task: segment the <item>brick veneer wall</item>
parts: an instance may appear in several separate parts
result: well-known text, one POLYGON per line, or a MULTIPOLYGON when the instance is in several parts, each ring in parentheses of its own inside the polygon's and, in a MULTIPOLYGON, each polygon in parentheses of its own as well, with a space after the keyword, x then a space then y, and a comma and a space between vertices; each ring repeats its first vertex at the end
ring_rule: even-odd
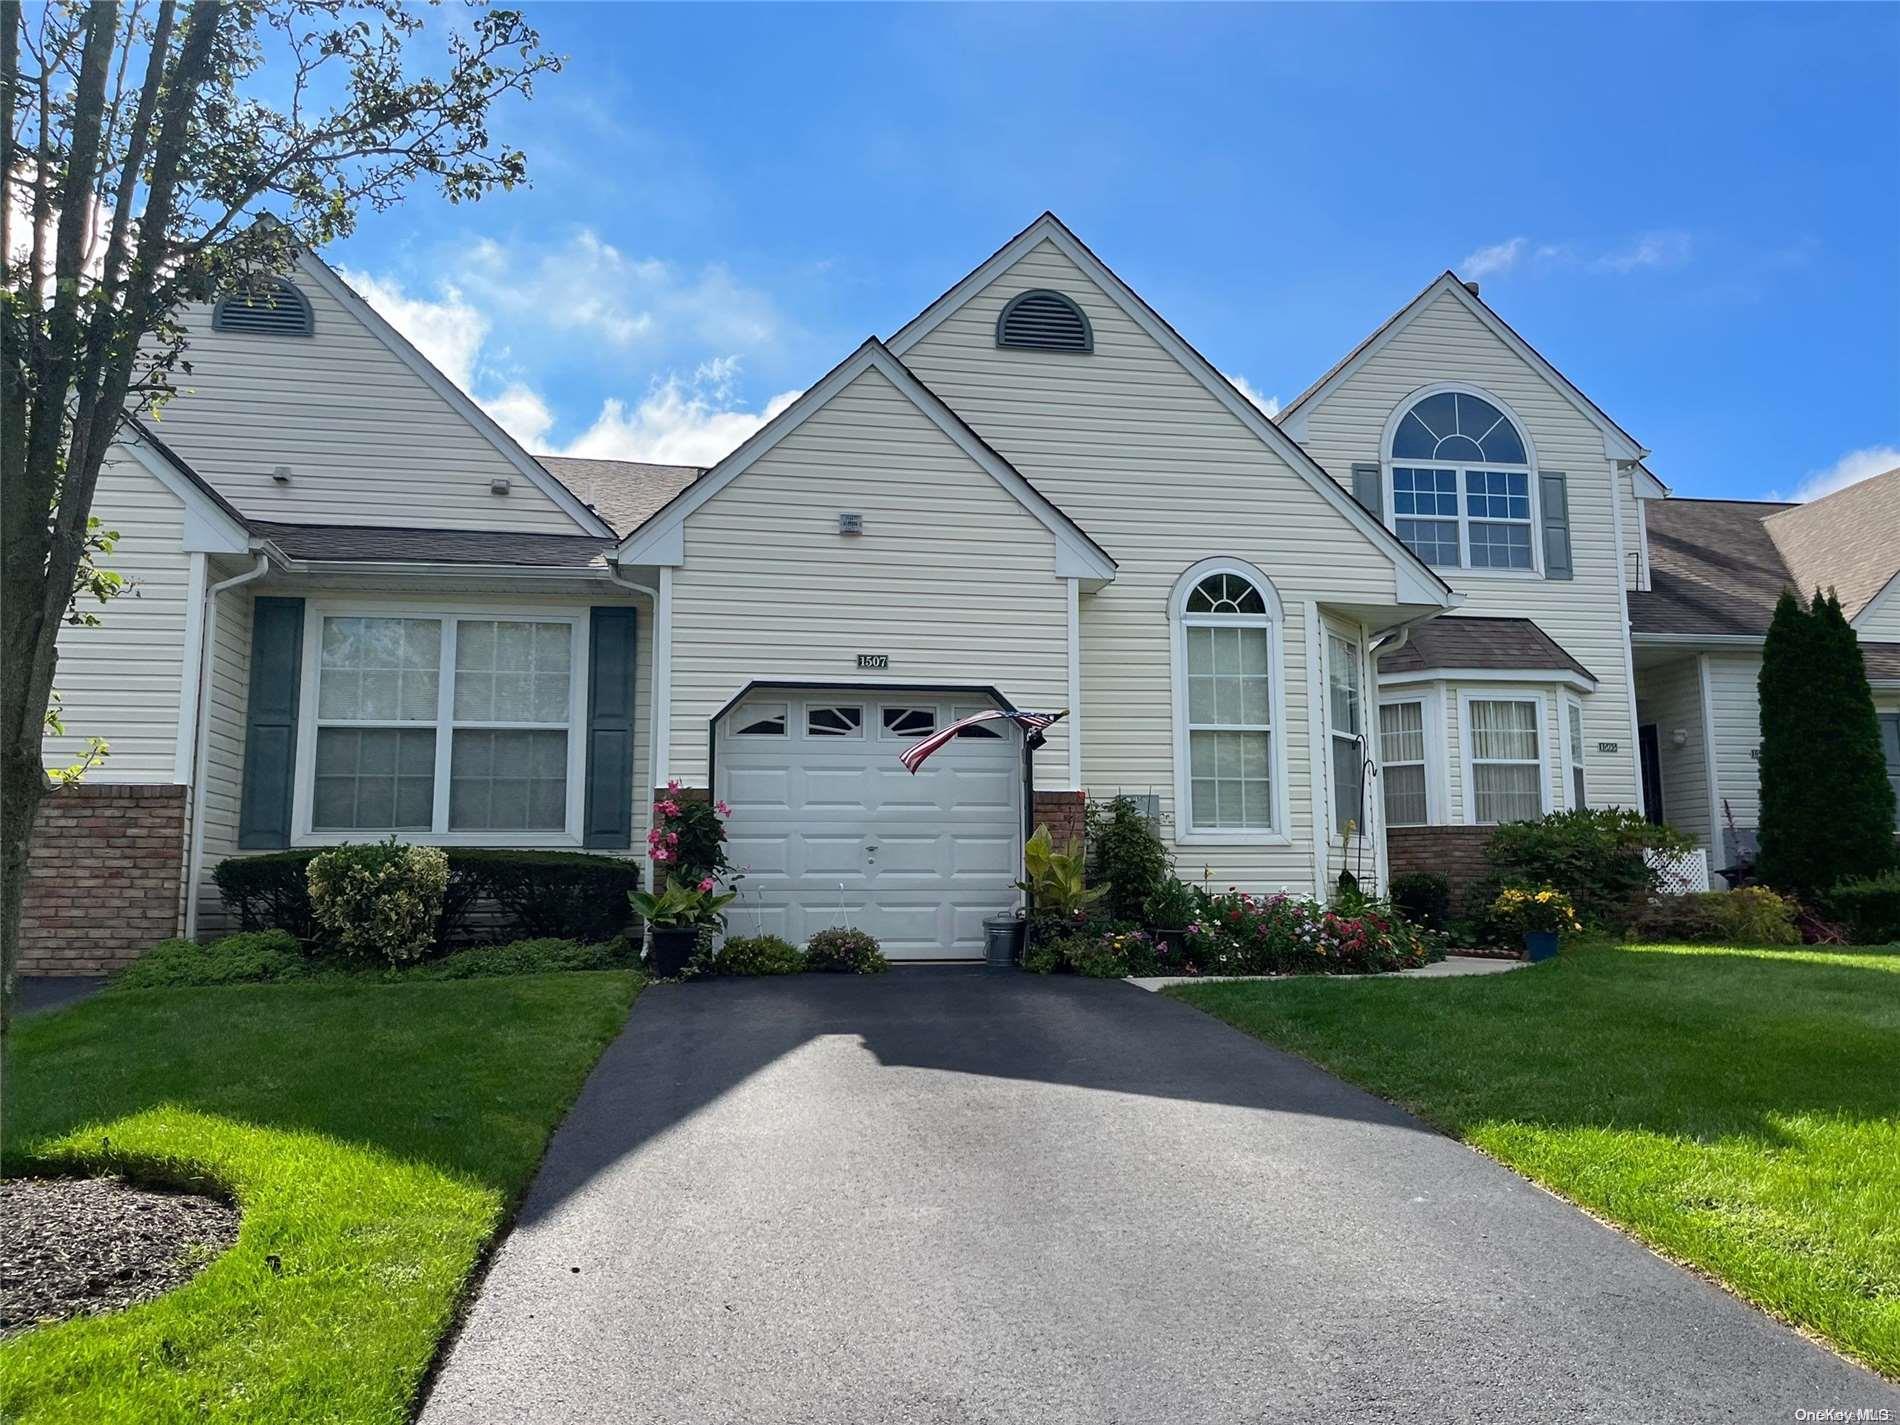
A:
POLYGON ((1038 790, 1034 792, 1032 807, 1032 828, 1047 824, 1054 846, 1061 852, 1080 845, 1084 836, 1087 795, 1080 791, 1052 791, 1038 790))
POLYGON ((1464 891, 1470 883, 1492 873, 1484 850, 1493 828, 1485 826, 1422 826, 1388 828, 1386 833, 1390 873, 1393 878, 1412 872, 1434 872, 1450 880, 1454 914, 1461 908, 1464 891))
POLYGON ((19 945, 18 972, 29 975, 79 975, 104 973, 124 965, 154 943, 180 933, 181 885, 186 839, 186 793, 184 787, 87 783, 51 792, 40 807, 30 854, 19 945))

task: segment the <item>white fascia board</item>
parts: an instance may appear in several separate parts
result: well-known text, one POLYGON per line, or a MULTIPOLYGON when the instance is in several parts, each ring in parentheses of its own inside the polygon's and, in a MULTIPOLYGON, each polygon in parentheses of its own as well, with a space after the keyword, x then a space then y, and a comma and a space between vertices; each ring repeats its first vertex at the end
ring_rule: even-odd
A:
POLYGON ((925 416, 1001 486, 1053 536, 1055 553, 1053 577, 1089 581, 1097 587, 1115 578, 1115 562, 1027 482, 1022 475, 980 440, 876 338, 868 341, 786 409, 623 541, 614 555, 617 564, 677 567, 684 563, 683 525, 690 515, 738 478, 866 370, 877 370, 925 416))
POLYGON ((1647 632, 1633 631, 1630 636, 1632 646, 1676 647, 1686 649, 1700 649, 1761 648, 1765 641, 1765 635, 1737 635, 1647 632))
POLYGON ((1378 680, 1380 688, 1396 687, 1437 682, 1464 683, 1500 683, 1547 686, 1556 685, 1587 693, 1597 691, 1598 681, 1568 670, 1536 669, 1516 670, 1433 668, 1393 674, 1380 674, 1378 680))
POLYGON ((1632 483, 1635 496, 1639 501, 1668 498, 1671 493, 1669 488, 1644 466, 1638 462, 1632 473, 1632 483))
POLYGON ((1391 560, 1396 570, 1413 565, 1412 573, 1433 592, 1421 601, 1450 607, 1451 591, 1403 543, 1345 491, 1288 432, 1271 420, 1051 214, 1045 214, 898 331, 887 344, 899 358, 1041 242, 1053 244, 1252 433, 1280 457, 1391 560))
POLYGON ((1515 354, 1569 400, 1578 412, 1601 432, 1605 457, 1614 460, 1639 461, 1651 453, 1606 417, 1569 379, 1549 363, 1450 272, 1444 273, 1427 287, 1379 332, 1315 388, 1296 400, 1279 418, 1288 432, 1304 434, 1306 413, 1320 404, 1403 331, 1432 300, 1443 293, 1453 297, 1515 354))
POLYGON ((298 268, 362 323, 386 347, 450 405, 528 481, 555 502, 588 534, 612 538, 616 531, 531 456, 472 399, 441 372, 334 271, 307 248, 299 248, 298 268))
POLYGON ((197 483, 177 470, 173 464, 133 430, 119 436, 119 444, 131 453, 140 465, 181 501, 184 508, 182 547, 188 553, 226 554, 248 552, 252 546, 252 539, 248 530, 208 496, 197 483))

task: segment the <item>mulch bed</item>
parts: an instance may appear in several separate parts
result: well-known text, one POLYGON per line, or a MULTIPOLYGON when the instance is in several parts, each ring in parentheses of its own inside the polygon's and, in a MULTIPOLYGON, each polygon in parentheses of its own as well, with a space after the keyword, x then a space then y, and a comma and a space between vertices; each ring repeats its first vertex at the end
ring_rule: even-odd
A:
POLYGON ((232 1205, 203 1195, 138 1188, 114 1178, 68 1179, 21 1178, 0 1184, 0 1337, 71 1317, 120 1310, 183 1285, 237 1238, 240 1214, 232 1205))

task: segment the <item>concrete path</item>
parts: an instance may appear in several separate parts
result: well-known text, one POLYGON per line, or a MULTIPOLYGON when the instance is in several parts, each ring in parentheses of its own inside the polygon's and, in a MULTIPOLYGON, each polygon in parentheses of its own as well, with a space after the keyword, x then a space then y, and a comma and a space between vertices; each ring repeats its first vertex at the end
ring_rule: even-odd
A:
POLYGON ((1111 1422, 1788 1420, 1813 1407, 1900 1408, 1899 1392, 1384 1103, 1175 1001, 1119 983, 937 968, 859 979, 817 976, 662 987, 646 992, 561 1130, 421 1415, 425 1425, 589 1422, 840 1423, 1111 1422))
POLYGON ((1144 990, 1156 991, 1176 985, 1224 982, 1266 981, 1288 981, 1298 979, 1319 979, 1324 982, 1345 984, 1369 980, 1395 977, 1414 978, 1444 978, 1491 974, 1523 968, 1527 961, 1475 955, 1448 955, 1442 960, 1412 968, 1370 975, 1313 976, 1309 975, 1192 976, 1128 976, 1126 982, 1144 990))

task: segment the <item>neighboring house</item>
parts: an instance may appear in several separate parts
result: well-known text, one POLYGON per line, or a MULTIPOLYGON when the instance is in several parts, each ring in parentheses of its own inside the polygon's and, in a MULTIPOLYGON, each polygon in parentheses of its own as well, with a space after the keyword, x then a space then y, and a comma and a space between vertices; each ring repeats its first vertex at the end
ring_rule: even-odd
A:
POLYGON ((1023 834, 1039 820, 1073 836, 1085 795, 1144 797, 1183 874, 1224 886, 1323 892, 1344 869, 1372 883, 1489 823, 1571 804, 1636 804, 1645 780, 1628 612, 1668 567, 1645 540, 1667 502, 1635 443, 1450 276, 1439 280, 1281 416, 1269 420, 1053 216, 1045 214, 883 343, 872 338, 713 469, 529 456, 312 254, 268 303, 235 299, 189 313, 191 377, 157 421, 130 424, 101 478, 97 514, 124 535, 112 562, 137 584, 94 628, 66 631, 58 680, 71 736, 49 741, 48 764, 64 765, 92 733, 110 739, 111 759, 44 812, 23 946, 24 968, 81 970, 118 961, 176 927, 200 935, 224 922, 207 869, 225 856, 389 836, 455 844, 576 847, 643 856, 653 790, 673 782, 732 803, 731 854, 748 871, 736 923, 798 937, 842 920, 872 930, 900 958, 975 955, 983 917, 1014 903, 1023 834), (950 719, 990 706, 1070 711, 1032 752, 1009 724, 970 730, 910 777, 897 752, 950 719))

